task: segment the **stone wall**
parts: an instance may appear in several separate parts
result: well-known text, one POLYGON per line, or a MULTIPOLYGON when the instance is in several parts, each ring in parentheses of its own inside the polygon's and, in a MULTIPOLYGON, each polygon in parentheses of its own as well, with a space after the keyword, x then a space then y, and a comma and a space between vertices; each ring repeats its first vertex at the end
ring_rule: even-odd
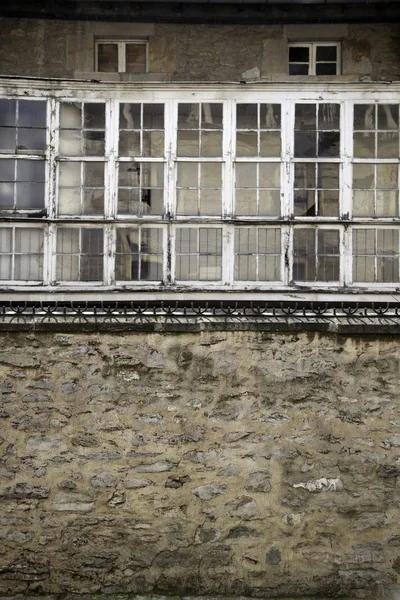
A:
POLYGON ((4 332, 1 337, 0 364, 0 597, 18 594, 96 593, 227 594, 269 598, 305 595, 363 598, 394 597, 400 566, 398 482, 400 473, 399 339, 312 333, 299 334, 258 332, 81 334, 4 332))
MULTIPOLYGON (((345 80, 362 81, 366 79, 394 81, 400 79, 400 25, 287 25, 165 25, 134 23, 84 22, 0 18, 0 74, 9 75, 43 77, 80 78, 169 81, 239 81, 246 78, 246 74, 249 70, 254 78, 269 81, 287 80, 287 44, 289 40, 342 40, 342 75, 345 80), (94 73, 94 51, 95 39, 104 36, 131 38, 137 36, 145 36, 149 38, 150 73, 142 75, 94 73)), ((289 79, 312 81, 311 77, 289 79)), ((330 76, 318 80, 331 80, 330 76)))

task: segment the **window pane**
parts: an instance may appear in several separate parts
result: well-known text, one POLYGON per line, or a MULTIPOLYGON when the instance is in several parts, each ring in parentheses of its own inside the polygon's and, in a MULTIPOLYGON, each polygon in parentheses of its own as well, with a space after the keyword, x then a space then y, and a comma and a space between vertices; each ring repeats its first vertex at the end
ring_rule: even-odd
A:
POLYGON ((126 60, 126 72, 131 73, 141 73, 146 72, 146 44, 125 44, 126 60))
POLYGON ((335 46, 317 46, 316 49, 316 60, 319 61, 336 61, 337 57, 337 47, 335 46))
POLYGON ((378 106, 378 130, 398 130, 399 126, 399 109, 398 105, 380 104, 378 106))
POLYGON ((46 102, 42 101, 31 101, 19 100, 19 108, 18 123, 19 127, 29 127, 46 128, 46 102))
POLYGON ((291 46, 293 47, 289 47, 289 62, 308 62, 309 60, 309 48, 305 46, 291 46))
POLYGON ((16 122, 16 100, 0 99, 0 126, 15 126, 16 122))
POLYGON ((289 75, 308 75, 309 71, 309 67, 308 63, 304 64, 297 63, 292 63, 290 64, 289 65, 289 75))
POLYGON ((238 104, 236 108, 237 112, 237 120, 236 125, 237 129, 258 129, 258 104, 238 104))
POLYGON ((375 105, 355 104, 354 107, 354 130, 370 130, 375 129, 375 105))
POLYGON ((98 44, 97 48, 98 56, 98 71, 103 72, 118 72, 118 44, 98 44))

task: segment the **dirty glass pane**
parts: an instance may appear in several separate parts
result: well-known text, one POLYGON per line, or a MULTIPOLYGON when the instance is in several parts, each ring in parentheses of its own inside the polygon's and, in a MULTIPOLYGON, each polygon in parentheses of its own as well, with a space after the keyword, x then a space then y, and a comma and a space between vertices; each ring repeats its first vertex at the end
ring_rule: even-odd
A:
POLYGON ((82 108, 80 103, 73 103, 61 102, 60 105, 60 129, 81 129, 82 125, 82 108))
POLYGON ((399 282, 399 261, 398 257, 377 257, 377 282, 386 282, 384 283, 399 282))
POLYGON ((86 187, 83 191, 82 200, 82 215, 102 215, 104 212, 104 194, 103 190, 93 189, 86 189, 86 187))
POLYGON ((105 131, 85 131, 83 137, 83 154, 90 156, 100 156, 104 155, 105 147, 105 131))
POLYGON ((280 191, 278 190, 259 190, 259 209, 258 214, 261 216, 269 216, 274 217, 280 216, 281 212, 280 191))
POLYGON ((264 187, 269 188, 280 188, 280 163, 259 163, 259 187, 262 188, 264 187))
POLYGON ((317 46, 316 49, 316 60, 319 61, 336 61, 337 57, 337 47, 335 46, 317 46))
POLYGON ((209 215, 214 216, 221 215, 222 209, 222 197, 221 190, 205 189, 200 190, 200 206, 199 215, 209 215))
POLYGON ((7 151, 14 153, 16 150, 17 141, 16 140, 16 132, 15 128, 7 127, 0 127, 0 148, 2 152, 7 151))
POLYGON ((339 130, 340 126, 340 105, 332 103, 323 103, 318 106, 318 130, 339 130))
POLYGON ((256 229, 244 227, 240 227, 235 229, 235 253, 240 254, 253 254, 257 252, 257 240, 256 229))
POLYGON ((143 129, 164 129, 164 104, 143 104, 143 129))
POLYGON ((375 105, 371 104, 354 104, 354 130, 372 130, 376 128, 375 119, 375 105))
POLYGON ((180 103, 178 106, 178 129, 199 129, 200 125, 200 105, 197 103, 192 104, 186 103, 180 103))
POLYGON ((0 159, 0 181, 4 182, 9 181, 15 181, 15 161, 16 160, 0 159))
POLYGON ((17 160, 17 181, 44 181, 45 164, 45 160, 17 160))
POLYGON ((378 107, 378 130, 398 130, 399 126, 399 105, 379 104, 378 107))
POLYGON ((117 228, 117 235, 116 262, 116 280, 158 280, 162 279, 162 229, 141 228, 139 242, 139 228, 117 228))
POLYGON ((257 281, 257 262, 256 256, 246 254, 240 255, 240 254, 235 257, 235 274, 234 276, 236 280, 248 280, 257 281))
POLYGON ((104 103, 84 103, 84 129, 96 129, 105 130, 105 107, 104 103))
POLYGON ((361 256, 354 256, 353 261, 353 281, 366 282, 375 282, 375 258, 371 256, 363 255, 361 256))
POLYGON ((339 190, 318 190, 318 215, 328 217, 339 217, 339 190))
POLYGON ((338 132, 328 131, 330 132, 319 132, 318 139, 318 157, 339 157, 340 153, 340 133, 338 132))
POLYGON ((337 71, 337 67, 336 63, 317 63, 316 66, 316 75, 336 75, 337 71))
POLYGON ((97 48, 98 56, 97 70, 101 72, 118 72, 118 45, 114 43, 115 44, 98 44, 97 48))
POLYGON ((221 163, 201 163, 200 168, 200 188, 221 188, 222 182, 221 163))
POLYGON ((289 75, 308 75, 309 71, 309 64, 307 63, 303 64, 299 63, 292 63, 290 64, 289 65, 289 75))
POLYGON ((118 228, 117 231, 116 254, 116 280, 139 280, 139 228, 118 228))
POLYGON ((296 157, 303 158, 315 158, 317 154, 317 135, 316 131, 295 131, 295 148, 294 152, 296 157))
POLYGON ((83 165, 83 185, 86 187, 104 187, 104 163, 92 163, 85 162, 83 165))
POLYGON ((15 126, 16 122, 16 100, 12 100, 0 99, 0 126, 4 126, 11 127, 15 126))
POLYGON ((134 129, 137 130, 141 129, 141 103, 120 103, 120 123, 119 127, 121 131, 125 129, 130 130, 134 129))
POLYGON ((44 207, 44 183, 33 183, 35 182, 23 183, 17 182, 16 187, 16 209, 38 209, 44 207))
POLYGON ((222 128, 223 112, 223 105, 219 103, 202 103, 202 128, 208 128, 215 129, 222 128))
POLYGON ((315 190, 294 190, 294 216, 316 216, 316 205, 315 190))
POLYGON ((375 133, 364 133, 354 133, 353 139, 354 147, 354 156, 358 158, 371 158, 375 157, 375 133))
POLYGON ((316 166, 312 163, 295 163, 294 168, 295 168, 294 177, 294 188, 316 188, 315 174, 316 166))
POLYGON ((176 250, 179 254, 183 253, 187 253, 192 254, 197 252, 198 246, 198 232, 197 228, 178 228, 176 232, 176 250))
POLYGON ((258 281, 279 281, 281 278, 281 260, 280 256, 270 255, 259 255, 258 260, 258 281))
POLYGON ((221 256, 215 255, 204 255, 200 254, 199 259, 199 280, 205 280, 210 281, 217 280, 221 279, 222 269, 221 256))
POLYGON ((198 190, 188 189, 181 189, 177 191, 177 212, 180 216, 184 214, 189 216, 198 215, 199 211, 199 194, 198 190))
POLYGON ((27 151, 44 151, 46 144, 46 129, 29 129, 19 128, 17 138, 17 152, 22 153, 26 150, 27 151))
POLYGON ((0 227, 0 253, 11 253, 12 251, 12 236, 13 230, 10 228, 6 228, 2 227, 1 229, 0 227))
POLYGON ((398 191, 388 191, 378 190, 376 194, 376 217, 398 217, 398 191))
POLYGON ((377 229, 377 254, 390 255, 397 255, 399 251, 399 231, 395 229, 377 229))
POLYGON ((18 123, 19 127, 25 127, 46 128, 46 101, 41 101, 19 100, 18 123))
POLYGON ((260 104, 260 129, 280 129, 281 125, 281 104, 260 104))
POLYGON ((199 184, 198 177, 199 179, 199 163, 188 163, 180 162, 177 166, 177 187, 189 187, 198 188, 199 184))
POLYGON ((218 131, 206 131, 201 133, 201 156, 222 156, 222 132, 218 131))
POLYGON ((255 189, 237 189, 235 196, 235 214, 239 216, 252 216, 257 215, 257 193, 255 189))
POLYGON ((353 216, 358 217, 371 217, 375 216, 374 203, 374 192, 365 190, 355 190, 353 193, 353 216))
POLYGON ((141 73, 146 72, 146 44, 131 44, 125 44, 126 73, 141 73))
POLYGON ((309 60, 309 47, 305 46, 291 46, 293 47, 289 47, 289 62, 308 62, 309 60))
POLYGON ((316 130, 316 104, 296 104, 295 109, 295 130, 316 130))
POLYGON ((257 132, 237 132, 236 139, 236 152, 237 156, 258 156, 258 136, 257 132))
POLYGON ((141 156, 140 141, 140 133, 135 131, 120 131, 119 146, 119 156, 127 157, 132 156, 141 156))
POLYGON ((79 186, 81 181, 81 162, 59 162, 59 186, 64 187, 79 186))
POLYGON ((199 230, 199 248, 200 254, 205 254, 209 253, 214 254, 220 254, 222 247, 222 230, 219 228, 212 228, 200 227, 199 230))
POLYGON ((26 280, 37 281, 43 279, 43 230, 36 228, 16 228, 15 233, 15 268, 14 279, 19 280, 26 280))
POLYGON ((335 281, 339 279, 339 231, 335 230, 325 230, 323 229, 318 231, 318 268, 317 279, 321 281, 335 281))
POLYGON ((377 188, 395 189, 398 188, 398 164, 377 164, 377 188))
POLYGON ((237 107, 236 120, 237 118, 236 125, 237 129, 258 129, 258 104, 238 104, 237 107))
POLYGON ((353 232, 353 254, 358 255, 375 255, 376 251, 375 244, 375 229, 355 229, 353 232))
POLYGON ((318 260, 317 280, 322 281, 339 281, 339 256, 320 256, 318 260))
POLYGON ((237 163, 236 166, 236 188, 257 188, 257 164, 253 163, 237 163))
POLYGON ((80 205, 81 203, 81 196, 79 188, 60 188, 58 196, 58 213, 61 215, 79 215, 81 211, 80 205))
POLYGON ((164 154, 164 132, 160 131, 143 131, 143 150, 142 155, 146 157, 162 157, 164 154))
POLYGON ((374 188, 374 164, 353 164, 353 189, 369 189, 374 188))
POLYGON ((315 231, 312 229, 295 229, 294 234, 294 251, 293 274, 293 279, 299 281, 315 281, 315 231))
POLYGON ((60 130, 59 139, 59 151, 60 155, 65 156, 80 156, 82 153, 82 135, 80 130, 68 130, 60 130))
POLYGON ((382 133, 378 132, 377 139, 377 154, 378 158, 397 158, 399 155, 399 134, 396 132, 386 132, 382 133))
POLYGON ((281 152, 281 136, 280 131, 270 131, 266 132, 260 131, 260 156, 265 157, 280 156, 281 152))
POLYGON ((339 165, 332 163, 319 163, 318 166, 318 187, 324 189, 339 189, 339 165))
POLYGON ((189 131, 185 130, 177 131, 177 152, 178 156, 196 157, 199 156, 200 150, 200 139, 198 130, 189 131))

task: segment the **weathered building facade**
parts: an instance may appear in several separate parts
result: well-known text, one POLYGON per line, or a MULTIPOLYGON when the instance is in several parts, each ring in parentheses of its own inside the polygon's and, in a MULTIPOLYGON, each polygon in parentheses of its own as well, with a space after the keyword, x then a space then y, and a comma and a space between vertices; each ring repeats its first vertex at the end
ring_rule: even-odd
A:
POLYGON ((202 595, 206 596, 400 598, 400 548, 398 482, 400 473, 399 336, 398 298, 400 275, 399 197, 400 13, 398 2, 127 3, 112 2, 8 3, 0 10, 0 393, 0 596, 78 594, 202 595))

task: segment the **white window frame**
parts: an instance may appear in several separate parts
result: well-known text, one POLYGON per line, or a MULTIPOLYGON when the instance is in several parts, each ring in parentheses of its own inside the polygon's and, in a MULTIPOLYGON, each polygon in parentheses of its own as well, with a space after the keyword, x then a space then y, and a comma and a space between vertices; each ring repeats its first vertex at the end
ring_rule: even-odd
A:
MULTIPOLYGON (((45 229, 43 282, 1 281, 1 287, 16 290, 28 294, 39 290, 43 297, 79 292, 79 297, 125 299, 144 297, 151 292, 152 298, 203 297, 222 298, 227 291, 230 299, 251 299, 261 292, 269 297, 284 299, 290 294, 292 298, 326 298, 347 299, 346 290, 350 288, 353 300, 359 294, 362 301, 376 293, 392 298, 400 287, 398 282, 372 284, 352 281, 352 232, 354 228, 400 228, 400 218, 362 217, 351 218, 352 196, 352 168, 355 163, 400 163, 394 159, 353 159, 353 106, 362 103, 400 104, 400 83, 383 90, 378 84, 331 84, 327 87, 313 84, 304 86, 299 100, 297 86, 281 84, 248 87, 182 84, 172 87, 162 84, 151 84, 137 88, 118 89, 106 83, 99 92, 94 86, 68 82, 68 93, 62 83, 50 90, 45 83, 14 80, 12 96, 7 94, 10 84, 0 87, 0 95, 5 98, 48 99, 48 146, 46 150, 46 202, 47 216, 39 220, 16 210, 13 220, 1 226, 38 226, 45 229), (65 160, 86 161, 87 157, 58 156, 58 106, 61 101, 76 102, 106 102, 106 147, 104 157, 92 157, 106 164, 106 186, 104 215, 58 215, 56 210, 57 194, 57 164, 65 160), (165 143, 163 157, 142 157, 144 162, 164 164, 164 213, 160 215, 117 215, 119 104, 125 102, 164 103, 165 143), (55 274, 56 228, 63 225, 69 227, 104 227, 104 282, 56 282, 55 274), (115 227, 160 227, 163 232, 163 281, 114 281, 115 227), (336 228, 340 230, 341 247, 340 282, 292 282, 293 230, 297 227, 336 228), (189 102, 192 98, 197 102, 222 103, 224 107, 223 152, 221 157, 178 157, 176 151, 176 123, 178 102, 189 102), (293 217, 293 163, 308 162, 332 162, 340 164, 340 217, 293 217), (280 281, 234 281, 234 239, 235 227, 281 227, 282 277, 280 281), (294 120, 296 103, 340 103, 341 109, 340 157, 308 159, 294 156, 294 120), (175 281, 175 232, 178 227, 218 227, 222 228, 222 276, 220 281, 175 281), (281 213, 280 217, 234 216, 234 165, 246 163, 280 162, 281 168, 281 213), (268 103, 281 105, 282 133, 281 157, 235 157, 236 121, 236 103, 268 103), (176 215, 176 164, 194 162, 219 162, 223 170, 222 214, 198 216, 176 215), (30 95, 25 94, 29 84, 30 95)), ((0 159, 14 159, 22 156, 0 152, 0 159)), ((27 155, 30 160, 37 160, 37 156, 27 155)))
MULTIPOLYGON (((124 39, 122 40, 114 38, 101 38, 95 40, 95 72, 110 73, 106 71, 99 71, 98 58, 99 45, 103 44, 116 45, 118 49, 118 66, 117 73, 126 73, 126 45, 145 45, 146 56, 145 73, 149 73, 149 41, 145 39, 124 39)), ((140 72, 135 74, 140 75, 140 72)))
MULTIPOLYGON (((335 77, 341 74, 341 43, 336 41, 303 41, 305 42, 298 41, 288 42, 288 74, 290 64, 308 64, 308 74, 298 75, 297 76, 316 76, 316 67, 317 63, 316 56, 318 47, 336 47, 336 73, 329 75, 317 75, 320 77, 335 77), (292 62, 289 61, 289 53, 290 49, 295 47, 305 47, 309 49, 309 59, 308 63, 300 61, 292 62)), ((333 61, 318 61, 318 64, 326 62, 332 65, 333 61)), ((296 76, 297 75, 290 75, 290 77, 296 76)))

